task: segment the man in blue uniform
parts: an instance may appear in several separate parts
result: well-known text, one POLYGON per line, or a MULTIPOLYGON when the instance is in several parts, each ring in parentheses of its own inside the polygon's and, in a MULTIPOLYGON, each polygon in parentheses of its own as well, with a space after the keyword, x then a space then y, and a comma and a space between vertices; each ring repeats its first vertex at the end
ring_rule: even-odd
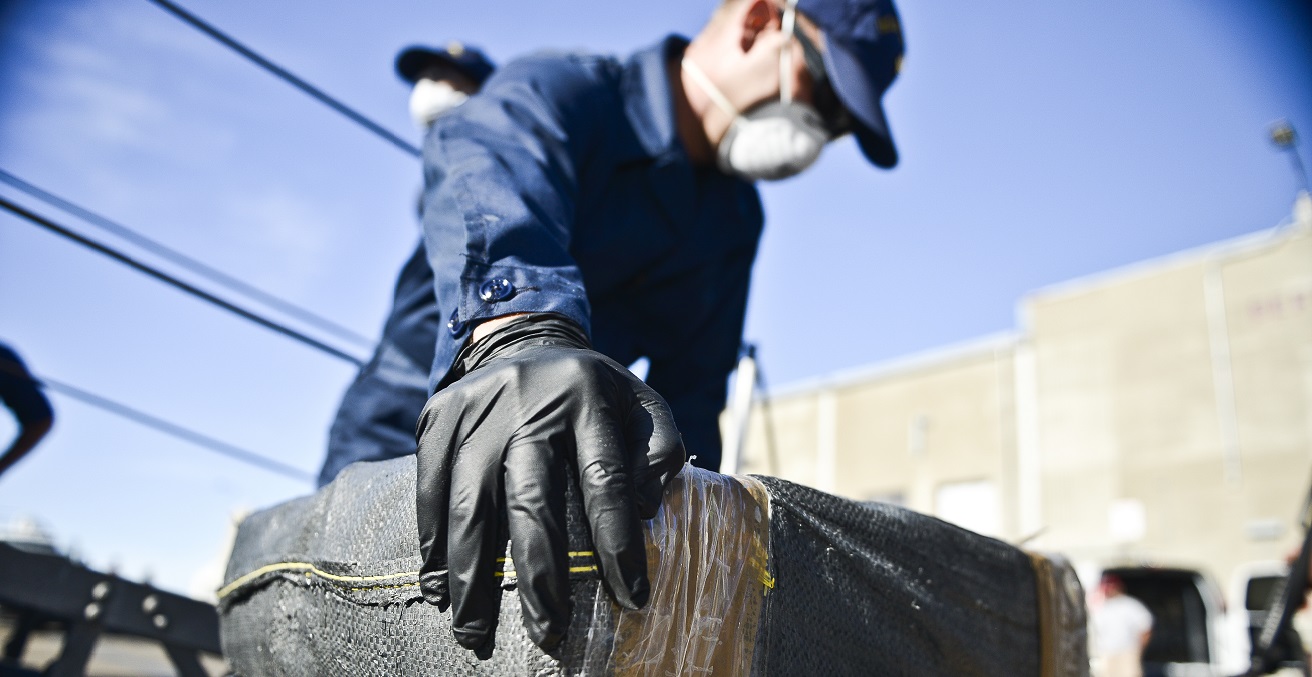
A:
POLYGON ((904 42, 890 0, 727 0, 692 42, 674 36, 625 60, 574 53, 539 54, 504 65, 467 104, 438 119, 424 140, 424 251, 434 275, 435 303, 446 323, 436 340, 431 397, 418 423, 417 510, 421 552, 421 588, 428 602, 451 607, 454 636, 466 648, 482 648, 495 629, 507 540, 529 637, 548 651, 561 640, 569 619, 568 574, 583 554, 596 566, 609 593, 624 607, 641 608, 647 600, 646 558, 640 519, 654 515, 664 487, 691 453, 699 466, 716 469, 721 455, 717 421, 740 342, 751 269, 764 219, 754 180, 789 177, 811 165, 827 141, 851 132, 871 163, 888 168, 898 161, 879 100, 899 69, 904 42), (594 553, 570 553, 565 533, 567 484, 577 483, 594 544, 594 553), (650 360, 646 384, 622 367, 640 357, 650 360))
MULTIPOLYGON (((347 389, 330 430, 326 460, 320 472, 319 486, 325 485, 350 462, 383 460, 414 453, 414 425, 429 395, 428 378, 441 321, 434 296, 433 273, 426 260, 421 244, 404 266, 397 279, 392 306, 375 352, 347 389)), ((407 48, 398 55, 394 66, 399 77, 411 86, 409 109, 416 126, 426 130, 442 115, 454 110, 476 92, 495 67, 480 49, 454 41, 441 48, 417 46, 407 48)))
MULTIPOLYGON (((664 487, 691 452, 698 466, 716 469, 720 461, 719 414, 740 343, 751 270, 764 219, 754 180, 790 177, 813 163, 827 141, 851 133, 870 162, 888 168, 898 160, 879 100, 898 72, 904 42, 891 0, 726 0, 694 40, 672 36, 626 60, 575 53, 538 54, 511 63, 488 78, 479 94, 435 120, 424 142, 423 251, 434 292, 411 306, 400 293, 376 360, 381 370, 408 318, 442 319, 430 350, 432 395, 418 423, 417 514, 422 555, 421 588, 429 602, 451 606, 453 630, 461 645, 479 649, 496 628, 501 564, 508 538, 528 634, 546 650, 558 644, 568 624, 571 557, 564 532, 566 481, 579 487, 595 547, 594 561, 611 596, 629 609, 645 605, 648 583, 640 518, 654 515, 664 487), (650 362, 646 384, 623 368, 641 356, 650 362)), ((350 461, 366 458, 341 445, 330 449, 321 480, 327 482, 350 461)), ((401 282, 423 273, 412 259, 401 282)))

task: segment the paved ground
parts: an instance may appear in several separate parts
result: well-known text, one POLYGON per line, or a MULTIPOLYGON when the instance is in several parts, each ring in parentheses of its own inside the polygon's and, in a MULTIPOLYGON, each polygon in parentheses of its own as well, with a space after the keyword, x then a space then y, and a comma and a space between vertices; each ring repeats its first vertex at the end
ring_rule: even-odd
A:
MULTIPOLYGON (((153 641, 121 636, 107 635, 100 640, 90 659, 87 673, 88 677, 173 677, 176 673, 161 646, 153 641)), ((60 633, 53 631, 33 632, 20 666, 34 670, 43 670, 59 653, 63 639, 60 633)), ((221 677, 228 672, 226 664, 221 657, 210 654, 202 654, 202 665, 211 677, 221 677)), ((0 647, 6 642, 12 629, 13 619, 10 615, 0 613, 0 647)))

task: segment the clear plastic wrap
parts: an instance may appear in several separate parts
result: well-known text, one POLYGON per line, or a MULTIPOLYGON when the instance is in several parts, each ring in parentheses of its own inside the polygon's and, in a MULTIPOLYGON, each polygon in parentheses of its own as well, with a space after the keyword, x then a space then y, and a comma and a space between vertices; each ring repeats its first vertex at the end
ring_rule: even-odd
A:
POLYGON ((660 513, 647 524, 648 569, 653 591, 648 605, 640 611, 621 610, 616 624, 613 657, 614 674, 630 676, 742 674, 742 666, 752 666, 766 598, 775 582, 769 573, 769 507, 766 489, 754 478, 724 475, 686 466, 667 490, 660 513))

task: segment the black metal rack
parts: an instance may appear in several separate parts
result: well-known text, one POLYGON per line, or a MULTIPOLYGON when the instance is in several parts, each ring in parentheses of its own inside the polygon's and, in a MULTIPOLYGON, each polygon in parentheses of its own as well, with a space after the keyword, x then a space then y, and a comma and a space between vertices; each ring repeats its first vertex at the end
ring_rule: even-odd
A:
POLYGON ((87 663, 100 636, 110 634, 143 638, 159 642, 180 677, 208 677, 199 660, 199 652, 221 654, 217 611, 212 605, 87 568, 59 554, 33 551, 0 541, 0 606, 18 612, 18 621, 0 656, 0 676, 45 674, 51 677, 80 677, 85 675, 87 663), (18 666, 32 630, 52 622, 63 627, 66 634, 60 654, 42 674, 18 666))

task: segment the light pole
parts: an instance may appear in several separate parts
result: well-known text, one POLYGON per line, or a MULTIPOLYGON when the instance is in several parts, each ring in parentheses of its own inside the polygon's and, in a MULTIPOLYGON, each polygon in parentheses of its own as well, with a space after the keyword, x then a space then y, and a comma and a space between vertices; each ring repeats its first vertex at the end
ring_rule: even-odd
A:
POLYGON ((1270 126, 1270 140, 1280 149, 1288 152, 1295 170, 1296 178, 1300 185, 1295 200, 1292 219, 1295 229, 1302 231, 1312 230, 1312 196, 1310 192, 1308 176, 1297 147, 1298 139, 1296 132, 1287 119, 1280 119, 1270 126))
POLYGON ((1305 193, 1309 192, 1309 182, 1307 173, 1298 151, 1298 138, 1295 130, 1288 120, 1282 119, 1272 124, 1270 128, 1270 139, 1280 149, 1288 152, 1295 170, 1296 177, 1300 184, 1298 189, 1305 193))

